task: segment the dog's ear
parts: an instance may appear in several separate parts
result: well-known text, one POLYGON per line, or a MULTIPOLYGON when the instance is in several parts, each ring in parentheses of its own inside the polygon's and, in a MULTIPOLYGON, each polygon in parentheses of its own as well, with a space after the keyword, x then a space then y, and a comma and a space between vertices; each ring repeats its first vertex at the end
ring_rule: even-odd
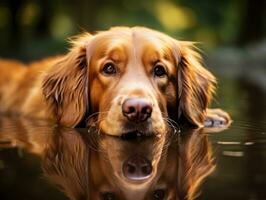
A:
POLYGON ((74 127, 79 124, 88 110, 89 105, 88 98, 89 100, 88 91, 88 63, 86 49, 87 46, 92 37, 90 34, 84 34, 75 38, 71 42, 72 46, 69 52, 50 69, 44 77, 42 85, 44 97, 48 105, 51 112, 56 118, 59 123, 66 126, 70 127, 74 127))
POLYGON ((214 76, 207 70, 203 67, 201 63, 202 59, 200 55, 196 50, 196 48, 192 42, 184 42, 176 41, 176 45, 178 49, 176 52, 177 67, 178 91, 178 111, 179 117, 183 117, 190 123, 198 127, 203 126, 204 120, 206 114, 206 110, 208 106, 212 99, 213 93, 215 88, 216 80, 214 76))

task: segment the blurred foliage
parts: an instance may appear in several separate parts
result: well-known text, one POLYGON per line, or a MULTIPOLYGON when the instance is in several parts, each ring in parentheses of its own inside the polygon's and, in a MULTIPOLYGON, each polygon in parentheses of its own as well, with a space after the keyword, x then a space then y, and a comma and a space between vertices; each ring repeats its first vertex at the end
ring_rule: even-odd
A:
POLYGON ((62 52, 66 49, 65 39, 82 31, 94 31, 106 29, 112 26, 133 26, 138 25, 150 27, 167 33, 174 37, 185 40, 190 40, 202 42, 206 48, 212 48, 218 45, 244 45, 248 43, 261 40, 265 38, 266 28, 266 18, 264 13, 266 13, 265 1, 261 0, 221 0, 217 1, 209 0, 141 0, 54 0, 1 0, 0 5, 0 55, 25 59, 31 59, 62 52))

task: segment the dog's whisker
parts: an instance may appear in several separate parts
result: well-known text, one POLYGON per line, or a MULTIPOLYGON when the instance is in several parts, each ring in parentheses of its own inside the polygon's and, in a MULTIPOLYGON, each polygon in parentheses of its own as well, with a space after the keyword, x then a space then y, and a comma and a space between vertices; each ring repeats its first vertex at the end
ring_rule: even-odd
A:
POLYGON ((86 124, 90 123, 90 119, 91 120, 96 116, 100 114, 104 115, 108 113, 110 111, 106 111, 104 112, 96 112, 90 115, 86 120, 86 124))
POLYGON ((106 116, 103 116, 108 113, 108 111, 104 112, 98 112, 94 114, 93 114, 86 119, 86 124, 91 126, 98 125, 100 121, 101 122, 105 117, 106 116), (100 116, 98 115, 101 114, 103 115, 100 119, 98 116, 97 120, 93 121, 92 122, 92 118, 96 116, 96 115, 100 116))
POLYGON ((169 117, 167 113, 163 112, 162 111, 162 116, 163 120, 167 122, 168 125, 172 128, 173 128, 175 134, 180 132, 181 129, 178 123, 174 120, 169 117))
POLYGON ((166 122, 170 127, 171 128, 173 129, 175 135, 176 134, 180 132, 180 126, 173 120, 167 117, 168 118, 164 117, 163 116, 163 120, 166 121, 166 122))

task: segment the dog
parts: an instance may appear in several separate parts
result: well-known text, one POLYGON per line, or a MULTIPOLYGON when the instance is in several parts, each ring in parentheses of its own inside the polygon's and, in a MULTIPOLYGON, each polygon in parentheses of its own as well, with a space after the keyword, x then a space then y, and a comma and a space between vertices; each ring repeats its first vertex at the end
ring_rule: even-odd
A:
POLYGON ((116 27, 94 34, 84 33, 71 39, 72 46, 66 55, 46 59, 26 65, 17 61, 5 60, 0 60, 0 112, 7 113, 16 113, 31 117, 51 119, 52 121, 68 127, 75 127, 89 125, 95 125, 106 134, 118 136, 130 133, 137 133, 145 135, 161 135, 168 131, 168 123, 186 124, 193 127, 213 126, 223 126, 231 122, 230 116, 221 109, 209 109, 215 89, 216 80, 214 76, 202 66, 200 55, 192 42, 178 41, 163 33, 143 27, 116 27))

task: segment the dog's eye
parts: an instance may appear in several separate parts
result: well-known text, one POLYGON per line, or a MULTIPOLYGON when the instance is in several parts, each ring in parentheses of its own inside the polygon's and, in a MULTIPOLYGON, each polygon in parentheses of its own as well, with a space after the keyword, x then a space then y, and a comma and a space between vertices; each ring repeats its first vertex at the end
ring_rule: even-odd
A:
POLYGON ((167 73, 163 65, 159 64, 156 64, 153 70, 154 76, 161 77, 165 77, 163 76, 167 75, 167 73))
POLYGON ((112 63, 108 63, 104 65, 103 69, 103 73, 107 75, 111 75, 116 74, 117 71, 115 65, 112 63))
POLYGON ((153 194, 153 198, 151 199, 156 200, 163 200, 165 196, 165 191, 162 189, 157 189, 159 190, 155 190, 153 194))

